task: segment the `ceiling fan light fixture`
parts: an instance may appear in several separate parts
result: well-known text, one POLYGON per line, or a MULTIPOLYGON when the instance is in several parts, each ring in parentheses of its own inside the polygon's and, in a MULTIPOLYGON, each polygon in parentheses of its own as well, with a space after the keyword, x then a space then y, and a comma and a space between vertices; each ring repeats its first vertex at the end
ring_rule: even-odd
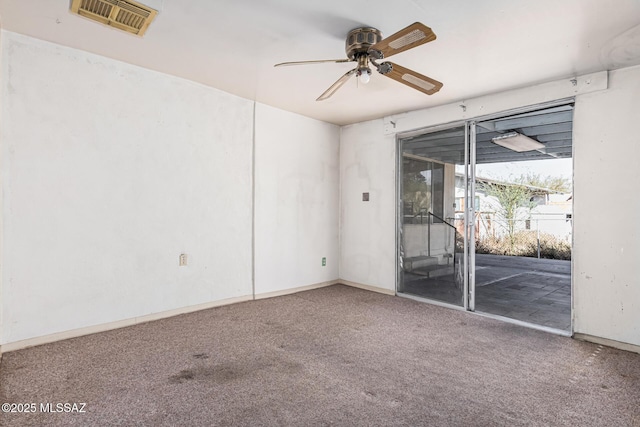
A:
POLYGON ((359 69, 357 73, 359 79, 362 84, 366 84, 369 83, 371 74, 371 70, 369 68, 365 68, 363 69, 359 69))
POLYGON ((516 152, 523 152, 537 150, 545 148, 545 145, 531 138, 517 132, 512 132, 492 138, 492 142, 496 144, 516 152))

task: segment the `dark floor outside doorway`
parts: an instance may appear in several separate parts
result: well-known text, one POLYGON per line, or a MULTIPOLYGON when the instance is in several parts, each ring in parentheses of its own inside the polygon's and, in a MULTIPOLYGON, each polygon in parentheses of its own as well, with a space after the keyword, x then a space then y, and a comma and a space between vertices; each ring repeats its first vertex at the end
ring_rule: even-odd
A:
MULTIPOLYGON (((501 316, 568 332, 571 332, 571 261, 481 254, 476 254, 476 311, 501 316)), ((430 278, 405 272, 404 293, 449 303, 461 305, 462 294, 453 282, 453 275, 430 278)))

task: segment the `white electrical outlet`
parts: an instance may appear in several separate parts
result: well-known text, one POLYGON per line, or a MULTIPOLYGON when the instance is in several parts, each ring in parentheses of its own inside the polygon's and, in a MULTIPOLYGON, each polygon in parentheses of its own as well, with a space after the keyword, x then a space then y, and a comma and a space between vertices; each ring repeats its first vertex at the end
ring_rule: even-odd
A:
POLYGON ((179 266, 186 266, 187 264, 187 255, 185 254, 180 254, 179 259, 179 266))

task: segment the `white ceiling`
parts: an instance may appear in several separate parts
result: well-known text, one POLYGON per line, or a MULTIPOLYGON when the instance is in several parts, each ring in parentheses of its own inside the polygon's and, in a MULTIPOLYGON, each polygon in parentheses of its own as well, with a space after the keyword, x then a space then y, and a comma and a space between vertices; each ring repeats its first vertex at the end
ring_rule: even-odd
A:
POLYGON ((394 0, 331 0, 311 1, 289 0, 140 0, 161 11, 142 39, 68 13, 70 0, 0 0, 0 17, 2 29, 80 49, 195 81, 250 99, 325 121, 342 125, 411 110, 455 102, 489 93, 586 73, 640 64, 640 0, 394 0), (316 103, 317 96, 354 65, 350 63, 273 68, 273 64, 285 61, 345 58, 344 39, 348 30, 361 25, 374 26, 388 36, 416 21, 422 22, 434 30, 437 40, 393 57, 393 61, 443 82, 443 90, 432 96, 428 96, 374 72, 370 84, 363 85, 352 79, 329 100, 316 103))

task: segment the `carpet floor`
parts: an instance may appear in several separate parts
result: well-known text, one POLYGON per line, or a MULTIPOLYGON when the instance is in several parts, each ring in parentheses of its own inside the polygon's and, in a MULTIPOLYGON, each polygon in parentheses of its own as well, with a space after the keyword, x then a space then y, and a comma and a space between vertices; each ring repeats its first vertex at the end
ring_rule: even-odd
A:
POLYGON ((273 425, 314 426, 640 426, 640 355, 578 341, 467 313, 338 285, 291 295, 226 306, 4 354, 0 371, 0 403, 37 404, 36 413, 0 413, 1 426, 269 426, 273 425), (58 404, 87 403, 83 412, 64 412, 67 407, 58 404))

